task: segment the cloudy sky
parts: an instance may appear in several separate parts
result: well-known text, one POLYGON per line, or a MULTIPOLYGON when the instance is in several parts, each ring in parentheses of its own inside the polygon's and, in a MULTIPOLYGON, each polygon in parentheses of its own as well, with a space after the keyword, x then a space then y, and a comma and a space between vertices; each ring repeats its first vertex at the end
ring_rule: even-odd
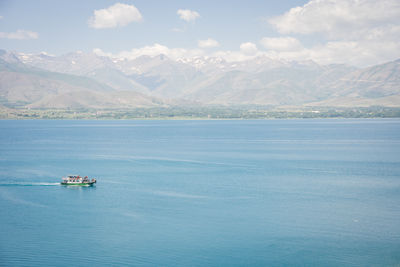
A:
POLYGON ((56 55, 78 50, 117 57, 133 58, 142 55, 151 55, 164 54, 172 58, 203 56, 220 56, 229 61, 244 60, 264 55, 273 58, 292 60, 313 60, 321 64, 342 63, 359 66, 369 66, 400 58, 400 0, 394 0, 285 0, 275 1, 255 0, 203 1, 173 0, 91 0, 79 1, 35 0, 0 0, 0 48, 8 50, 29 53, 45 52, 56 55))

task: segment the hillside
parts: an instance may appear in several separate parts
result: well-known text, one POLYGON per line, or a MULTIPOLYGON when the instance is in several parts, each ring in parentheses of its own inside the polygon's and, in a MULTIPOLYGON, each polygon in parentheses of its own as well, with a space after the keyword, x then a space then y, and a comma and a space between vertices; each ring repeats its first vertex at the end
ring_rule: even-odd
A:
POLYGON ((249 105, 282 107, 291 106, 303 107, 307 106, 366 107, 376 106, 393 107, 400 107, 400 60, 362 69, 344 65, 319 65, 312 61, 294 62, 261 57, 239 62, 228 62, 220 58, 198 57, 173 60, 164 55, 154 56, 143 56, 133 59, 120 59, 101 56, 91 53, 75 52, 60 56, 52 56, 45 54, 28 54, 0 51, 0 98, 3 105, 13 107, 40 108, 130 108, 166 106, 211 105, 236 106, 249 105))
POLYGON ((161 102, 155 99, 133 91, 119 91, 108 85, 87 77, 48 71, 34 67, 29 66, 19 61, 18 58, 8 54, 4 54, 0 61, 0 100, 3 106, 26 108, 116 108, 149 107, 158 106, 161 102))
POLYGON ((314 105, 325 106, 329 105, 330 106, 383 106, 398 107, 400 104, 400 60, 395 61, 359 70, 357 70, 342 76, 338 80, 333 82, 330 86, 332 93, 329 98, 317 103, 313 103, 314 105))

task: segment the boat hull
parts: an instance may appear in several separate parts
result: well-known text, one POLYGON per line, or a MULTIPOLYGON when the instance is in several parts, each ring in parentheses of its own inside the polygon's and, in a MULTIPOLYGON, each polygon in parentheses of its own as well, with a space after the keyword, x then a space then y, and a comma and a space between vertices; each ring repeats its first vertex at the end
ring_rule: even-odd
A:
POLYGON ((74 186, 94 186, 92 185, 96 182, 82 183, 67 183, 61 182, 61 185, 74 186))

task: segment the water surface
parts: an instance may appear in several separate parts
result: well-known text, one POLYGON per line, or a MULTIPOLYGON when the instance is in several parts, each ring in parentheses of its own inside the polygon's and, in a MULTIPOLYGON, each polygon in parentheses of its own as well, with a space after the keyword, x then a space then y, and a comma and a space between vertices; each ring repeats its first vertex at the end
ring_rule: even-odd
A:
POLYGON ((128 265, 153 266, 273 266, 288 265, 311 266, 353 266, 400 265, 400 119, 347 119, 343 120, 174 121, 0 121, 0 266, 124 266, 128 265), (62 176, 69 174, 89 175, 98 179, 96 187, 65 187, 58 184, 62 176))

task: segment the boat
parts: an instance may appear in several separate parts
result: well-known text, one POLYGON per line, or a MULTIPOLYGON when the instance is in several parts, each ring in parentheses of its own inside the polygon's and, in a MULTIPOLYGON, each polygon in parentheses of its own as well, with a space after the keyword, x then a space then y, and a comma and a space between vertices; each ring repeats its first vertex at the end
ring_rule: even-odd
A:
POLYGON ((91 186, 95 184, 97 182, 95 178, 91 179, 88 178, 88 176, 82 177, 78 175, 68 175, 67 177, 63 177, 62 180, 61 185, 81 186, 91 186))

